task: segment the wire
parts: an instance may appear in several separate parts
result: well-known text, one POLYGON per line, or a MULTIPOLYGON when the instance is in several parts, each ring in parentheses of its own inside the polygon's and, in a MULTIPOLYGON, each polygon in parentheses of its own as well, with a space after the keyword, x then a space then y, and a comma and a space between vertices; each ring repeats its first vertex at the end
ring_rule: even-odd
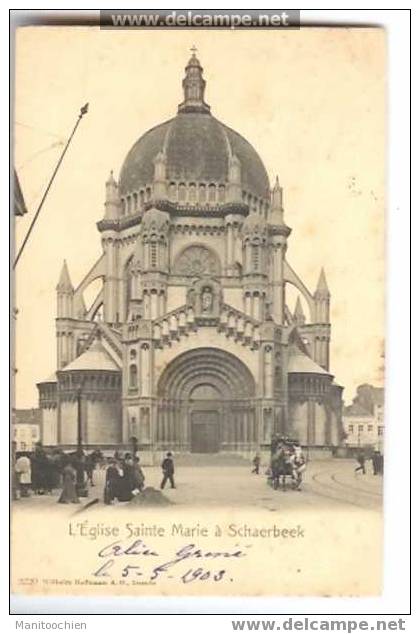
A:
POLYGON ((13 265, 14 270, 21 256, 25 246, 28 241, 37 219, 50 189, 61 164, 73 137, 82 118, 88 111, 88 103, 86 103, 80 110, 79 116, 69 137, 57 164, 50 179, 34 217, 17 255, 13 265))

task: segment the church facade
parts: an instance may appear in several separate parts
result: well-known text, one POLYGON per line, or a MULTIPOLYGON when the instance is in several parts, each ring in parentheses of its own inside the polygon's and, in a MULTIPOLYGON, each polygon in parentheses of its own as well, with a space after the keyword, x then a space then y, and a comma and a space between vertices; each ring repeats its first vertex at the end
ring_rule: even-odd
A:
POLYGON ((75 446, 77 439, 77 398, 81 401, 83 443, 89 447, 113 448, 127 445, 134 436, 143 452, 172 451, 205 453, 236 452, 245 455, 268 447, 273 433, 299 438, 303 445, 324 450, 336 447, 342 442, 342 388, 334 383, 329 360, 330 332, 330 295, 323 270, 314 294, 309 291, 285 258, 291 229, 285 224, 282 189, 277 178, 272 190, 264 165, 253 147, 239 134, 216 119, 204 99, 205 85, 202 68, 194 52, 186 67, 183 83, 184 98, 175 117, 147 131, 128 152, 117 183, 112 173, 107 181, 104 217, 97 223, 102 245, 102 255, 75 289, 65 262, 57 288, 57 370, 51 378, 37 384, 42 412, 42 438, 45 445, 75 446), (295 285, 307 306, 308 321, 299 299, 293 312, 286 304, 286 284, 295 285), (103 286, 91 306, 85 306, 84 291, 99 278, 103 286))

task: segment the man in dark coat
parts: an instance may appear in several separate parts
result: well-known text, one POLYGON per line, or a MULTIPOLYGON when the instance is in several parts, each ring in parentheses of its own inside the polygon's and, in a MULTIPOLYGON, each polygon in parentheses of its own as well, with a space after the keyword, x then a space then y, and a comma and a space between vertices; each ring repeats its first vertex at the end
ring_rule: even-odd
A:
POLYGON ((261 458, 259 454, 257 453, 253 459, 252 464, 253 462, 254 469, 253 467, 252 473, 259 474, 259 471, 261 462, 261 458))
POLYGON ((124 461, 122 466, 123 474, 119 481, 120 491, 118 497, 119 501, 127 501, 131 500, 133 496, 133 492, 136 488, 134 469, 134 463, 132 458, 130 454, 126 454, 124 461))
POLYGON ((47 482, 48 460, 46 453, 41 443, 39 441, 35 446, 35 450, 31 457, 31 463, 32 483, 33 489, 36 494, 44 494, 47 489, 47 482))
POLYGON ((167 452, 166 456, 161 465, 163 473, 163 477, 160 488, 164 489, 167 481, 169 480, 172 489, 175 489, 174 474, 175 470, 174 463, 171 452, 167 452))
POLYGON ((104 494, 104 504, 110 504, 119 496, 120 488, 120 483, 121 477, 118 469, 116 460, 111 460, 110 464, 106 471, 105 485, 104 494))
POLYGON ((363 474, 366 474, 365 463, 365 456, 363 451, 359 451, 358 455, 357 456, 357 461, 359 466, 354 469, 355 473, 357 473, 361 470, 363 474))

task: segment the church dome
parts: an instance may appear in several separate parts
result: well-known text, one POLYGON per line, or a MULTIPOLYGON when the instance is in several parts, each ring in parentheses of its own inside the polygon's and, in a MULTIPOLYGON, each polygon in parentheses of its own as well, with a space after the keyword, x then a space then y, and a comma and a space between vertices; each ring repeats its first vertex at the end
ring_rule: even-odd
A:
POLYGON ((238 159, 240 167, 240 177, 244 201, 256 199, 268 201, 270 194, 269 180, 264 166, 258 154, 249 142, 239 134, 213 117, 210 112, 210 108, 204 101, 205 82, 202 76, 202 68, 194 53, 186 68, 186 75, 183 82, 184 94, 184 101, 178 108, 177 116, 149 130, 136 142, 129 152, 122 166, 119 182, 119 190, 122 197, 140 193, 143 189, 147 200, 147 189, 152 187, 155 173, 155 163, 158 156, 162 156, 165 164, 165 179, 169 186, 178 186, 182 184, 188 187, 193 183, 196 187, 213 185, 218 186, 227 184, 229 180, 229 167, 232 156, 238 159))

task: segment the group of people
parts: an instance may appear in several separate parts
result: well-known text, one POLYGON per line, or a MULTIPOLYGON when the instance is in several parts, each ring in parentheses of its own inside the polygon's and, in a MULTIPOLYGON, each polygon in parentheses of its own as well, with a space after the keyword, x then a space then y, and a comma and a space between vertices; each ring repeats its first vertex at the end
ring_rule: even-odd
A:
POLYGON ((370 458, 372 465, 372 471, 373 475, 383 475, 383 469, 384 461, 383 456, 379 450, 376 450, 367 458, 363 450, 359 450, 357 454, 356 458, 358 465, 355 469, 355 474, 361 472, 364 476, 366 473, 366 460, 370 458))
MULTIPOLYGON (((122 457, 117 450, 106 471, 104 494, 104 500, 105 504, 111 504, 116 501, 125 502, 130 500, 136 495, 143 490, 145 483, 145 477, 142 469, 140 465, 140 460, 138 456, 127 453, 122 457)), ((174 478, 175 469, 173 457, 171 452, 168 451, 161 465, 163 475, 160 487, 163 490, 168 480, 172 489, 176 488, 174 478)))
MULTIPOLYGON (((88 485, 94 486, 94 473, 97 465, 106 466, 104 494, 104 503, 109 504, 115 501, 128 501, 145 487, 145 478, 137 452, 121 454, 119 450, 115 452, 113 458, 105 458, 100 450, 95 450, 89 453, 79 452, 66 453, 58 448, 50 450, 45 449, 41 443, 37 443, 33 452, 17 452, 14 460, 13 473, 16 493, 20 497, 28 497, 32 495, 45 495, 52 494, 56 490, 61 490, 58 502, 64 504, 79 503, 79 485, 84 490, 88 485)), ((161 490, 169 483, 172 489, 176 487, 174 477, 175 469, 173 457, 171 452, 167 452, 161 465, 162 473, 161 490)))
POLYGON ((37 443, 33 452, 23 451, 17 452, 14 467, 14 474, 18 491, 21 497, 27 497, 32 494, 37 495, 45 495, 52 494, 55 489, 60 489, 62 482, 62 478, 65 467, 72 463, 76 464, 78 458, 76 454, 66 454, 60 449, 46 450, 41 443, 37 443))
POLYGON ((82 479, 92 486, 94 485, 93 476, 97 463, 103 460, 102 452, 95 450, 88 454, 76 452, 66 453, 61 449, 57 448, 46 450, 41 443, 37 443, 33 452, 21 451, 16 453, 13 472, 16 494, 23 498, 32 495, 51 495, 62 487, 62 493, 59 499, 59 503, 78 502, 76 488, 77 472, 82 472, 82 479))
MULTIPOLYGON (((266 472, 268 480, 268 484, 276 490, 280 488, 280 480, 281 478, 284 491, 286 487, 286 477, 291 477, 294 489, 300 490, 303 478, 303 474, 306 468, 306 461, 301 447, 298 441, 292 440, 275 435, 271 439, 270 454, 270 464, 266 472)), ((252 472, 258 475, 260 471, 261 461, 260 454, 257 453, 253 460, 253 467, 252 472)))
POLYGON ((115 500, 124 502, 129 500, 137 493, 143 489, 145 481, 145 477, 141 467, 139 457, 130 453, 126 453, 122 459, 117 451, 106 470, 104 494, 104 500, 105 504, 112 504, 115 500))

